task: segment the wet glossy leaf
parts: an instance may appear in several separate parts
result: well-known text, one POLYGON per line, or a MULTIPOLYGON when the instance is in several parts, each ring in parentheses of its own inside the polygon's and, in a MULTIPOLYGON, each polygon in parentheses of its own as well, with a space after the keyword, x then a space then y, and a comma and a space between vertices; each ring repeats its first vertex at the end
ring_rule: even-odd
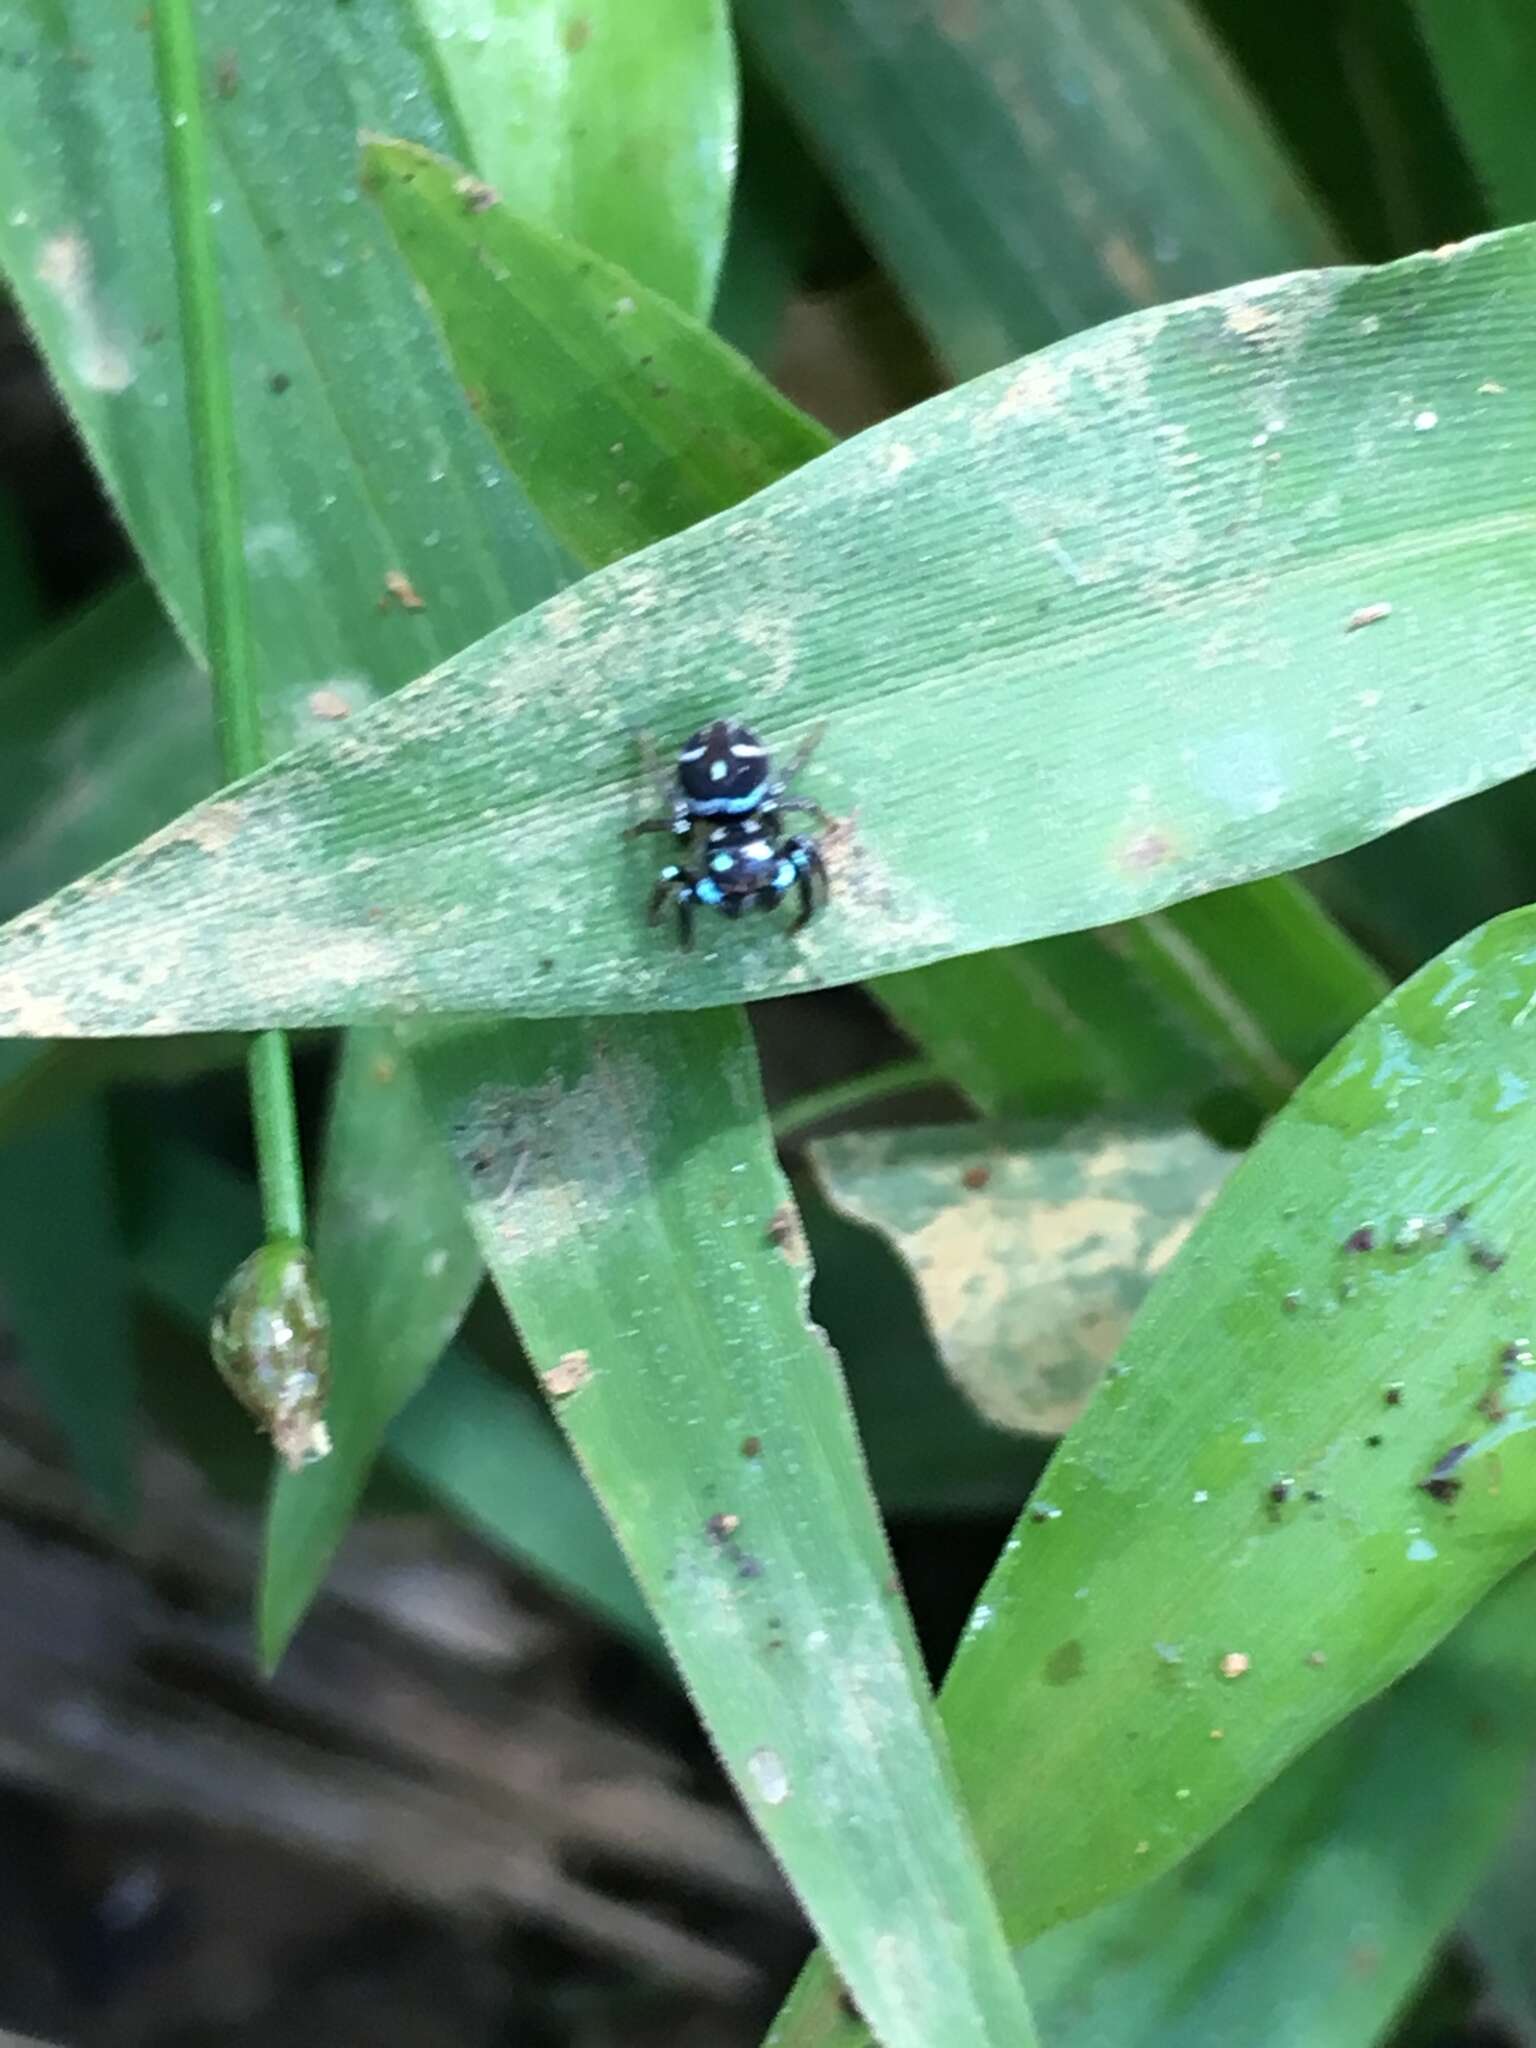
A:
MULTIPOLYGON (((1331 1725, 1419 1659, 1536 1543, 1536 1251, 1523 1224, 1536 1191, 1535 912, 1520 912, 1476 932, 1387 999, 1308 1080, 1241 1165, 1140 1312, 1109 1379, 1053 1460, 977 1606, 943 1693, 944 1719, 1012 1935, 1021 1940, 1129 1890, 1183 1858, 1331 1725), (997 1755, 1029 1756, 1033 1769, 999 1776, 997 1755)), ((835 2039, 825 1975, 812 1972, 780 2027, 784 2044, 835 2039)))
POLYGON ((805 1254, 757 1099, 742 1092, 744 1023, 718 1010, 680 1019, 504 1032, 467 1026, 458 1042, 438 1031, 418 1062, 429 1106, 453 1138, 480 1244, 560 1420, 613 1521, 634 1572, 751 1814, 809 1901, 845 1981, 886 2042, 928 2048, 936 2041, 1027 2045, 1033 2033, 934 1739, 918 1662, 862 1468, 837 1364, 804 1315, 805 1254))
POLYGON ((727 8, 722 0, 585 0, 579 9, 524 0, 414 0, 414 9, 434 48, 446 99, 472 142, 467 155, 512 211, 607 256, 684 308, 707 314, 724 242, 736 148, 736 72, 727 8))
POLYGON ((938 1353, 955 1381, 988 1420, 1004 1429, 1059 1435, 1077 1415, 1124 1339, 1133 1315, 1155 1276, 1169 1263, 1227 1173, 1231 1158, 1192 1130, 982 1124, 850 1133, 817 1142, 809 1154, 823 1187, 839 1210, 886 1236, 912 1271, 938 1353))
POLYGON ((329 1393, 330 1330, 328 1309, 317 1287, 313 1258, 307 1246, 295 1240, 272 1240, 258 1247, 237 1268, 217 1299, 210 1326, 210 1352, 224 1382, 264 1429, 284 1463, 293 1471, 330 1453, 330 1441, 324 1418, 329 1393))
POLYGON ((1509 1816, 1536 1756, 1536 1580, 1528 1568, 1491 1594, 1425 1663, 1298 1760, 1245 1812, 1179 1868, 1125 1899, 1034 1942, 1020 1959, 1047 2037, 1087 2048, 1247 2048, 1355 2048, 1382 2038, 1509 1829, 1509 1816))
POLYGON ((1536 416, 1506 404, 1536 301, 1536 236, 1516 229, 1440 258, 1282 279, 1129 319, 954 392, 833 452, 737 510, 598 574, 357 720, 326 753, 294 756, 0 939, 0 1029, 55 1034, 354 1019, 393 1009, 489 1008, 521 1014, 683 1007, 837 982, 1071 927, 1103 923, 1326 854, 1521 768, 1536 754, 1518 683, 1535 560, 1524 480, 1536 416), (727 685, 780 748, 827 719, 813 790, 848 822, 831 846, 834 904, 795 944, 771 929, 713 930, 689 960, 644 925, 645 859, 618 836, 647 800, 627 736, 637 718, 671 738, 720 705, 727 685), (956 811, 952 791, 981 777, 989 801, 956 811), (1393 611, 1351 630, 1373 603, 1393 611))
POLYGON ((963 377, 1124 310, 1262 274, 1327 261, 1334 252, 1326 225, 1194 9, 1172 0, 1126 8, 1075 9, 1047 0, 968 8, 922 0, 892 10, 887 0, 737 0, 746 35, 836 175, 841 191, 902 283, 915 312, 952 368, 963 377))

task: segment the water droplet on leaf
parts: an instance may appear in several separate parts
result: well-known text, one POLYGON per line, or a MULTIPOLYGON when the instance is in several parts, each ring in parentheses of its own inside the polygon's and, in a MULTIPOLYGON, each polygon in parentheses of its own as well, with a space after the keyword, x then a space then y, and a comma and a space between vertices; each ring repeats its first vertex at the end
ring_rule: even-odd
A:
POLYGON ((236 1270, 215 1307, 210 1329, 210 1347, 214 1364, 227 1385, 266 1432, 291 1471, 329 1454, 330 1439, 322 1417, 329 1386, 329 1315, 316 1286, 309 1248, 293 1240, 280 1240, 261 1246, 236 1270))

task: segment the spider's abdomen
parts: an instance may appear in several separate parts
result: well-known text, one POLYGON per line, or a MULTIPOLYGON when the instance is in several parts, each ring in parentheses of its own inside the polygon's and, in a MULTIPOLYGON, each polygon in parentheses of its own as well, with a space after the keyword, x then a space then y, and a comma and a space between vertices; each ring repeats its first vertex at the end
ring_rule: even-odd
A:
POLYGON ((718 827, 710 834, 704 850, 700 888, 701 900, 707 901, 752 895, 765 890, 784 891, 794 883, 794 868, 764 831, 761 821, 748 818, 718 827), (706 891, 705 882, 714 886, 706 891))

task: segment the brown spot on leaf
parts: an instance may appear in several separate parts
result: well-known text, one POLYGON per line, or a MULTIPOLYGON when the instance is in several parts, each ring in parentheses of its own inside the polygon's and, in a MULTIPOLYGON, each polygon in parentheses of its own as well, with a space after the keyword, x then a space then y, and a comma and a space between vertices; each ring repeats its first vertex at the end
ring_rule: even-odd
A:
POLYGON ((425 609, 425 603, 404 571, 398 568, 390 568, 384 575, 385 596, 380 602, 380 609, 386 609, 390 600, 394 601, 405 611, 420 611, 425 609))
POLYGON ((768 1243, 783 1254, 791 1265, 803 1265, 809 1255, 798 1213, 793 1204, 787 1202, 775 1211, 768 1224, 765 1235, 768 1243))
POLYGON ((499 202, 499 194, 490 184, 466 174, 455 181, 454 190, 461 200, 467 213, 478 214, 486 211, 499 202))
POLYGON ((992 1176, 991 1168, 983 1164, 975 1164, 966 1168, 962 1175, 962 1183, 968 1190, 977 1191, 986 1187, 992 1176))
POLYGON ((563 1354, 555 1366, 544 1375, 544 1387, 554 1398, 566 1398, 586 1386, 592 1377, 590 1354, 584 1350, 575 1350, 563 1354))
POLYGON ((1384 620, 1391 615, 1393 608, 1390 603, 1382 602, 1362 606, 1352 613, 1346 625, 1346 631, 1353 632, 1384 620))
POLYGON ((1046 1661, 1044 1672, 1047 1683, 1060 1686, 1072 1682, 1082 1675, 1085 1661, 1084 1646, 1080 1640, 1073 1639, 1058 1645, 1046 1661))
POLYGON ((1177 850, 1175 843, 1167 834, 1156 830, 1148 830, 1134 836, 1124 847, 1121 854, 1121 866, 1133 872, 1145 872, 1163 865, 1173 858, 1177 850))
POLYGON ((561 39, 568 54, 577 54, 589 44, 592 33, 591 21, 585 16, 579 15, 574 17, 567 23, 561 39))

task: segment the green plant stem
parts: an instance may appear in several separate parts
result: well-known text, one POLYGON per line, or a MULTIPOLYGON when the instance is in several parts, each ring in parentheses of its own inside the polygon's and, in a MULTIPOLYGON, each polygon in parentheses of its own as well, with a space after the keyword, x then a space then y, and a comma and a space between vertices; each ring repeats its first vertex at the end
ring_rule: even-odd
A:
MULTIPOLYGON (((223 768, 231 782, 258 769, 266 759, 250 622, 233 394, 211 219, 211 183, 196 37, 190 0, 156 0, 152 16, 176 257, 189 416, 200 513, 200 561, 205 613, 204 630, 223 768)), ((247 1063, 265 1228, 269 1238, 304 1238, 305 1201, 288 1041, 284 1033, 270 1030, 254 1039, 247 1063)))
POLYGON ((770 1124, 776 1142, 784 1144, 825 1119, 869 1106, 888 1096, 927 1087, 947 1087, 951 1085, 943 1071, 930 1060, 916 1058, 888 1063, 869 1072, 797 1096, 774 1112, 770 1124))

